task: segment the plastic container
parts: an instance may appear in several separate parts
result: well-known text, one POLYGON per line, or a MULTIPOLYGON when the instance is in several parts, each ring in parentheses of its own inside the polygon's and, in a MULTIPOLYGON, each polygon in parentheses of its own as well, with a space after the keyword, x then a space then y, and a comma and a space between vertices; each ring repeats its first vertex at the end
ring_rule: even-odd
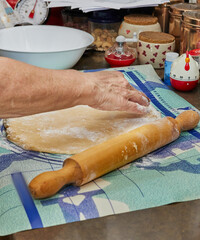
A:
POLYGON ((121 23, 122 17, 118 10, 107 10, 103 11, 98 11, 90 13, 88 20, 88 27, 89 31, 93 36, 94 37, 93 48, 98 51, 105 51, 112 46, 115 42, 115 38, 116 38, 118 34, 118 30, 121 23))
POLYGON ((178 53, 174 52, 168 52, 167 54, 166 52, 166 57, 164 69, 164 82, 165 84, 170 86, 171 84, 170 80, 170 76, 171 66, 173 62, 179 55, 178 53))

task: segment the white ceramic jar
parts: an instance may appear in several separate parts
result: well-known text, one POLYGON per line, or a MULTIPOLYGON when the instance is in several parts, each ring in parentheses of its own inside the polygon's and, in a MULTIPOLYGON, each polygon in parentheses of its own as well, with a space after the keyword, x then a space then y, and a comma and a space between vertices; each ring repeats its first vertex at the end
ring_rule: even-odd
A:
POLYGON ((159 23, 158 22, 158 18, 154 16, 141 14, 132 14, 124 16, 124 19, 120 26, 118 33, 118 34, 123 36, 127 38, 132 38, 134 33, 135 32, 136 32, 138 36, 140 32, 146 31, 150 31, 161 32, 161 27, 159 23))
POLYGON ((173 52, 175 47, 175 37, 169 34, 161 32, 159 33, 157 32, 147 31, 145 32, 141 32, 139 35, 139 39, 137 45, 138 58, 141 65, 142 64, 151 64, 154 68, 159 69, 164 68, 165 58, 166 60, 166 53, 169 52, 173 52))

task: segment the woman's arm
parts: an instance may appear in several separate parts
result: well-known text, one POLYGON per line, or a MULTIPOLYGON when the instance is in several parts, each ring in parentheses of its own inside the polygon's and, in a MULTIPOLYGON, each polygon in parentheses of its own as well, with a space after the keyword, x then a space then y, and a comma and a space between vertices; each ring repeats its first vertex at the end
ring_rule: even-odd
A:
POLYGON ((10 59, 1 57, 0 60, 0 87, 1 91, 0 98, 0 118, 4 118, 17 117, 39 113, 62 109, 72 107, 76 105, 88 105, 95 108, 105 110, 118 110, 142 114, 146 112, 149 102, 146 96, 142 93, 131 87, 130 85, 120 72, 112 71, 106 71, 89 73, 85 73, 74 70, 56 70, 44 69, 10 59))

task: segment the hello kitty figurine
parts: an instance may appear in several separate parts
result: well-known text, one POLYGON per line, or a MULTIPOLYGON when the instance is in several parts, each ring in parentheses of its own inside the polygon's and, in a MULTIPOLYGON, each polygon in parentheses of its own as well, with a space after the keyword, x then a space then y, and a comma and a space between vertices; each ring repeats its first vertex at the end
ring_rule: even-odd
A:
POLYGON ((193 89, 197 86, 199 78, 199 74, 198 63, 190 56, 188 52, 184 53, 186 54, 183 54, 175 60, 174 61, 171 67, 170 76, 171 85, 176 89, 182 91, 189 91, 193 89))

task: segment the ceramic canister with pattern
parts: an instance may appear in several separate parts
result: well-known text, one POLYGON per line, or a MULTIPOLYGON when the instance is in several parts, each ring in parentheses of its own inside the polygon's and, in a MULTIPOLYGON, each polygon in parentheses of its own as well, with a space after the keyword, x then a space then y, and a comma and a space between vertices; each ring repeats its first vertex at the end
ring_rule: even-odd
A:
POLYGON ((164 64, 167 52, 173 52, 175 47, 175 37, 169 34, 161 32, 145 31, 146 32, 141 32, 139 35, 139 39, 137 45, 138 58, 141 65, 142 64, 152 64, 153 67, 157 69, 164 68, 164 64))
POLYGON ((135 32, 136 32, 138 36, 140 32, 147 31, 152 31, 161 32, 161 28, 159 23, 158 22, 158 18, 154 16, 142 14, 132 14, 124 16, 124 19, 120 26, 118 33, 118 34, 123 36, 127 38, 132 38, 134 33, 135 32))

